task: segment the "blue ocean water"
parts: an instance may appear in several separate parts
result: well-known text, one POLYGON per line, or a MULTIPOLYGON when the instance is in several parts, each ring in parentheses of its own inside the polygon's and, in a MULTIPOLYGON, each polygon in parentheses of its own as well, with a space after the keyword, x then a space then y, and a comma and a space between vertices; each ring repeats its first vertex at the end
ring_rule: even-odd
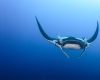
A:
MULTIPOLYGON (((81 38, 82 37, 90 38, 93 34, 96 28, 96 24, 97 20, 98 20, 100 24, 100 4, 99 6, 100 1, 98 0, 1 0, 0 3, 0 80, 100 80, 100 35, 98 35, 98 37, 86 50, 84 54, 80 59, 74 58, 67 58, 63 55, 62 54, 61 50, 52 44, 51 44, 44 39, 39 30, 35 19, 35 16, 37 16, 41 24, 48 35, 53 36, 51 37, 64 36, 72 36, 81 38)), ((69 55, 74 55, 78 53, 74 52, 69 55)))

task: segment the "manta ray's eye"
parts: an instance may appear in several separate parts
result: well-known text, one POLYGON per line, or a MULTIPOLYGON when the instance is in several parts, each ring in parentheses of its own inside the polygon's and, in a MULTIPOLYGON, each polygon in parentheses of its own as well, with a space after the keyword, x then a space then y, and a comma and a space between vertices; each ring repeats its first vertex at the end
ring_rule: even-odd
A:
POLYGON ((87 41, 86 43, 85 41, 84 47, 87 47, 88 45, 87 41))

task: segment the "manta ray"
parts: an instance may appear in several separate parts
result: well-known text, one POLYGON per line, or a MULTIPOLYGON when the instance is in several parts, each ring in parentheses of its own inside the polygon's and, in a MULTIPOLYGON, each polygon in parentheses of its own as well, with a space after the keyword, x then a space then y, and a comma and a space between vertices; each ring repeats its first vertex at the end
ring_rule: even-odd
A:
POLYGON ((35 17, 38 27, 41 33, 46 40, 52 43, 61 49, 62 53, 67 57, 69 58, 70 57, 69 54, 64 51, 64 49, 69 49, 82 50, 81 54, 80 52, 80 58, 82 56, 88 46, 97 38, 99 30, 99 24, 97 20, 97 26, 95 31, 92 37, 88 39, 84 38, 78 38, 70 36, 71 37, 61 37, 53 38, 47 35, 47 34, 43 29, 40 23, 37 18, 38 17, 35 17))

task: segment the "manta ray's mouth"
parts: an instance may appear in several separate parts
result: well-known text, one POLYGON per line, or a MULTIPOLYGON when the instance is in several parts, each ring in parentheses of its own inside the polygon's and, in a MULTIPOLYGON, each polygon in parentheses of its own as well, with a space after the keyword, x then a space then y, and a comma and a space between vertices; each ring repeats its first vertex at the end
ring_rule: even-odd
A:
POLYGON ((76 44, 66 44, 62 47, 64 48, 73 49, 80 49, 81 48, 80 45, 76 44))

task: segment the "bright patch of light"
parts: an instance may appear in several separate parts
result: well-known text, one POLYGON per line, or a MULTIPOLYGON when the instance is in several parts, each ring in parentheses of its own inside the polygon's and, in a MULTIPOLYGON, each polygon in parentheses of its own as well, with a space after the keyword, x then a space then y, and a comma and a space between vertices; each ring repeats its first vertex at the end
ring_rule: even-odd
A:
POLYGON ((85 4, 89 6, 92 5, 92 6, 96 6, 100 5, 100 0, 74 0, 76 3, 77 1, 77 3, 82 5, 83 4, 84 5, 85 4))

